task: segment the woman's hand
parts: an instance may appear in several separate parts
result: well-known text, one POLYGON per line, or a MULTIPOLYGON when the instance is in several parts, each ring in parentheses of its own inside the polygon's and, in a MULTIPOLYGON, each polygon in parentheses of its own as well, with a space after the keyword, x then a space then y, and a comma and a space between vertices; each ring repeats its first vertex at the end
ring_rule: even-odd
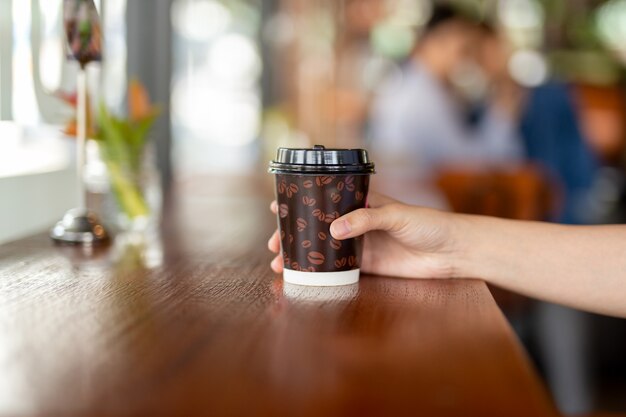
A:
MULTIPOLYGON (((417 278, 446 278, 455 277, 457 272, 453 262, 460 249, 455 237, 459 219, 454 215, 429 209, 405 205, 382 195, 371 193, 368 199, 368 208, 356 210, 341 217, 331 224, 330 230, 333 237, 339 240, 365 235, 364 248, 361 269, 367 273, 417 278)), ((278 230, 269 239, 268 246, 273 253, 280 253, 280 243, 278 230)), ((283 262, 280 254, 271 263, 272 269, 278 273, 282 272, 283 262)), ((276 213, 276 203, 272 201, 271 210, 276 213)))
MULTIPOLYGON (((598 313, 626 317, 626 258, 624 252, 626 237, 626 225, 592 226, 567 226, 536 222, 507 220, 488 217, 452 214, 424 208, 408 206, 373 193, 369 198, 370 208, 356 210, 341 217, 331 224, 330 230, 333 237, 339 240, 365 235, 362 270, 368 273, 416 278, 451 278, 456 277, 479 278, 498 286, 532 297, 598 313)), ((270 249, 277 254, 280 250, 279 236, 276 232, 268 243, 270 249)), ((282 258, 278 255, 272 262, 272 270, 282 272, 282 258)), ((276 213, 276 204, 272 203, 272 210, 276 213)))

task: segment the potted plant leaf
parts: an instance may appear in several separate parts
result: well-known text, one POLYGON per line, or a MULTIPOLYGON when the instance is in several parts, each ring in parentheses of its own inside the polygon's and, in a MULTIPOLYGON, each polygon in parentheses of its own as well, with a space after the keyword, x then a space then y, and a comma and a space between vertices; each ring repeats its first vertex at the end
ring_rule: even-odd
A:
POLYGON ((133 79, 129 84, 128 95, 128 117, 120 117, 112 114, 103 103, 99 106, 98 117, 99 130, 96 138, 98 142, 101 156, 107 168, 111 189, 119 209, 120 225, 123 229, 132 230, 139 230, 144 229, 153 214, 151 205, 146 194, 146 184, 149 171, 152 167, 147 166, 146 154, 148 150, 148 141, 149 133, 160 112, 157 106, 152 105, 145 89, 141 83, 133 79))

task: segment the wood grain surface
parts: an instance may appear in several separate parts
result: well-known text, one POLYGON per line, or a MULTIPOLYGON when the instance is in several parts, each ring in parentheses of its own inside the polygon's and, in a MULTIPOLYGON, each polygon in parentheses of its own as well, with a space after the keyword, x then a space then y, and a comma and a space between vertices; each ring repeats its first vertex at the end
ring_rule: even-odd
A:
POLYGON ((267 184, 243 179, 208 179, 179 185, 168 201, 163 232, 142 241, 119 237, 114 246, 90 251, 53 245, 45 234, 0 246, 0 415, 40 416, 444 416, 548 416, 557 414, 526 356, 483 282, 475 281, 412 280, 364 276, 358 286, 323 289, 283 286, 281 278, 270 271, 266 241, 276 222, 267 209, 271 193, 267 184))

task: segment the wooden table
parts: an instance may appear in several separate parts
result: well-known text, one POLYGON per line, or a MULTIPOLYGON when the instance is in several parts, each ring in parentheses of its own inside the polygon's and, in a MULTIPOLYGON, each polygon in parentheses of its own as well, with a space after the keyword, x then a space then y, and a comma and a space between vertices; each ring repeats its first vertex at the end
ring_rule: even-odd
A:
POLYGON ((196 416, 547 416, 557 414, 520 344, 482 281, 411 280, 365 276, 356 287, 325 290, 283 286, 281 278, 270 271, 266 241, 276 222, 268 210, 267 187, 248 181, 210 179, 179 185, 166 208, 166 220, 161 238, 149 238, 144 248, 122 247, 121 238, 113 247, 86 252, 78 248, 53 246, 45 234, 0 246, 0 415, 55 416, 196 416))

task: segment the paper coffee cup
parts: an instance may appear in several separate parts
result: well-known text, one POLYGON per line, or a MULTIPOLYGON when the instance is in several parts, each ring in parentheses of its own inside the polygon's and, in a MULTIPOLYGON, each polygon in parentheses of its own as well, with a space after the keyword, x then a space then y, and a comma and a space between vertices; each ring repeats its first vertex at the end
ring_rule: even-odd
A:
POLYGON ((299 149, 279 148, 276 159, 270 163, 270 172, 276 175, 276 198, 278 205, 278 224, 281 241, 281 251, 284 261, 284 281, 295 284, 319 286, 348 285, 358 282, 362 250, 362 237, 340 241, 333 239, 330 233, 330 224, 337 218, 351 211, 365 207, 369 184, 369 176, 374 173, 374 165, 369 159, 367 151, 360 149, 327 149, 317 144, 313 149, 299 149))

